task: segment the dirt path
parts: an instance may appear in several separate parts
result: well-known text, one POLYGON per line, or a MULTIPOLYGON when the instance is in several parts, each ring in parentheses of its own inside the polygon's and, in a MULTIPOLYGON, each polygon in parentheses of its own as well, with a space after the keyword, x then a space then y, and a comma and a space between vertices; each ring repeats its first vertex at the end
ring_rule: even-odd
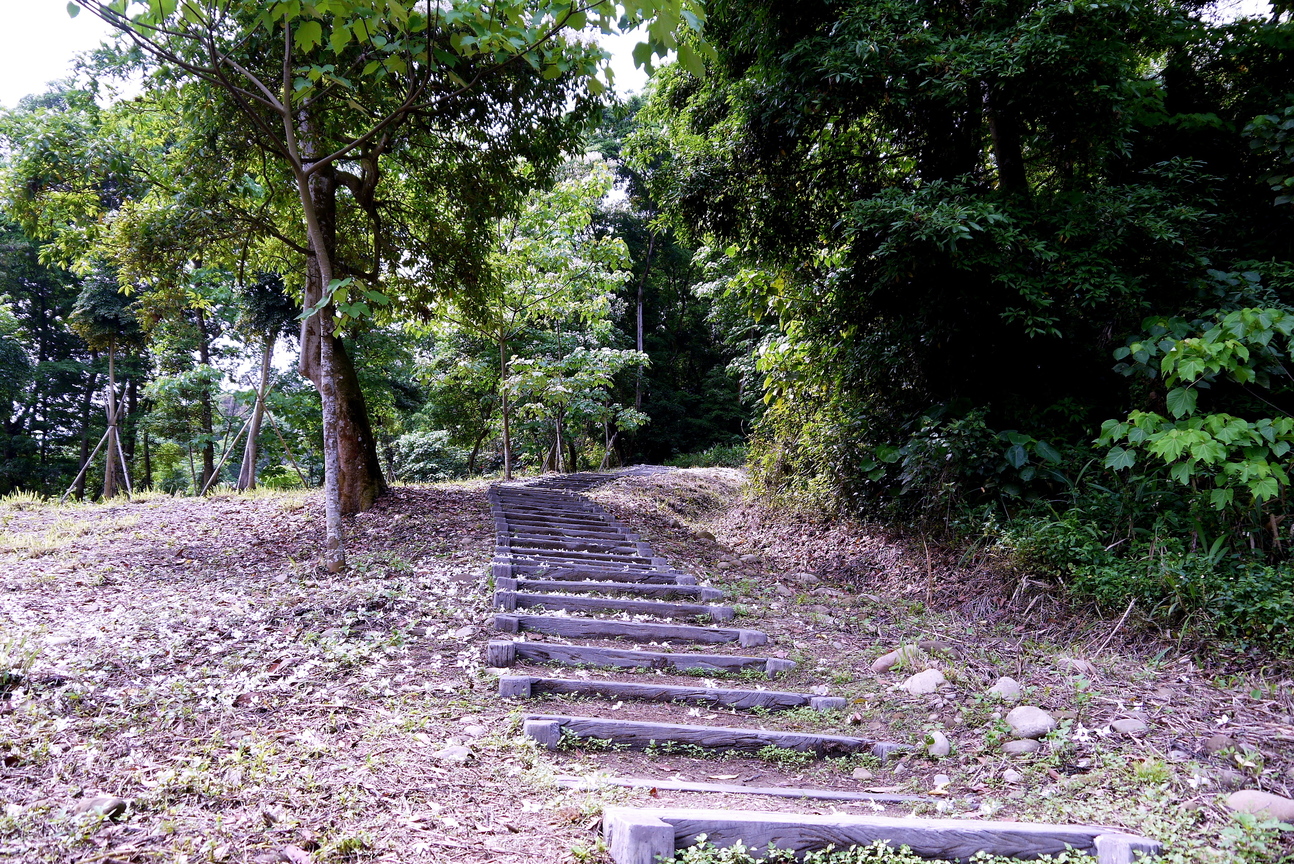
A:
MULTIPOLYGON (((807 760, 785 753, 715 759, 588 750, 543 751, 519 735, 523 706, 500 702, 497 677, 483 666, 493 613, 485 579, 495 538, 484 484, 402 489, 351 523, 354 571, 335 578, 315 570, 318 500, 308 494, 198 500, 154 497, 130 505, 55 507, 0 503, 0 859, 23 862, 540 861, 596 861, 599 808, 615 801, 714 807, 716 796, 659 789, 577 791, 556 786, 554 775, 616 774, 772 786, 811 786, 979 800, 978 813, 1030 819, 1104 822, 1165 839, 1182 861, 1272 861, 1280 857, 1272 832, 1240 826, 1216 802, 1231 783, 1287 794, 1294 726, 1287 679, 1247 672, 1212 678, 1170 645, 1118 634, 1098 651, 1111 623, 1049 624, 1036 618, 1043 601, 1022 618, 1029 594, 1004 613, 924 609, 925 594, 875 576, 921 569, 881 539, 770 513, 739 498, 739 476, 718 470, 625 480, 589 494, 674 566, 727 591, 740 627, 765 630, 775 642, 761 653, 798 663, 776 686, 794 691, 824 684, 851 701, 851 711, 760 717, 761 725, 919 742, 937 726, 953 744, 949 758, 807 760), (1032 700, 1054 713, 1073 712, 1044 754, 1012 762, 1000 754, 1001 725, 982 692, 1000 673, 1015 676, 1032 700), (869 664, 885 650, 925 638, 949 642, 952 653, 931 657, 951 682, 932 697, 914 697, 893 689, 903 673, 873 674, 869 664), (1145 716, 1148 733, 1133 739, 1107 731, 1110 721, 1134 712, 1145 716), (121 798, 130 805, 117 820, 74 809, 96 799, 121 798), (1220 731, 1238 746, 1210 756, 1202 745, 1220 731), (1090 661, 1095 670, 1077 675, 1061 658, 1090 661)), ((873 806, 722 795, 722 806, 870 813, 873 806)), ((728 725, 733 714, 693 705, 690 722, 728 725)), ((666 707, 624 701, 617 715, 650 720, 666 707)))

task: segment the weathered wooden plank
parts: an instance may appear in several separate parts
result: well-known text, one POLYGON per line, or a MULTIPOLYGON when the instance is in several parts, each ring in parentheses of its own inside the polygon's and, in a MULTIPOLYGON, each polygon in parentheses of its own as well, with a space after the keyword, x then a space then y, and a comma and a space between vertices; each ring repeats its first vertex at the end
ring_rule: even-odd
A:
POLYGON ((709 602, 724 597, 724 591, 710 587, 691 585, 642 583, 625 581, 585 581, 534 579, 506 577, 496 579, 495 587, 499 590, 539 593, 571 593, 576 594, 591 593, 595 594, 616 593, 634 594, 659 598, 678 597, 690 597, 702 602, 709 602))
POLYGON ((632 749, 643 749, 652 745, 679 744, 724 751, 752 754, 771 746, 815 754, 820 757, 840 757, 868 751, 881 758, 901 750, 901 745, 857 737, 746 728, 696 726, 559 715, 529 714, 523 719, 557 723, 560 728, 580 738, 592 738, 624 745, 632 749))
POLYGON ((609 520, 590 515, 583 517, 572 516, 550 513, 520 513, 496 510, 492 514, 493 518, 506 520, 510 525, 543 526, 563 526, 586 527, 597 529, 620 529, 624 527, 609 520))
POLYGON ((737 643, 743 647, 755 647, 769 643, 768 635, 756 630, 719 628, 645 622, 634 622, 554 616, 498 614, 494 617, 495 628, 503 632, 533 632, 572 638, 624 639, 635 642, 714 644, 737 643))
POLYGON ((637 583, 696 585, 696 576, 666 569, 643 571, 630 571, 587 567, 581 566, 572 568, 537 568, 529 575, 533 578, 556 581, 639 582, 637 583))
POLYGON ((546 574, 554 572, 585 571, 602 571, 608 575, 601 581, 653 581, 658 582, 670 580, 638 578, 665 575, 674 575, 676 584, 696 584, 696 578, 686 574, 678 574, 666 564, 639 565, 566 563, 549 561, 543 562, 528 559, 514 560, 509 554, 496 555, 492 562, 492 573, 497 577, 515 577, 548 578, 546 574))
POLYGON ((582 790, 594 790, 608 786, 624 788, 642 788, 662 790, 724 794, 740 794, 797 799, 868 802, 887 804, 904 804, 933 803, 947 800, 929 796, 858 792, 800 787, 767 787, 649 778, 612 777, 597 775, 583 778, 558 775, 552 781, 560 787, 582 790))
POLYGON ((553 537, 549 538, 521 537, 514 534, 499 538, 498 543, 500 548, 519 550, 546 550, 580 552, 638 557, 643 551, 636 542, 627 541, 622 538, 591 538, 553 537))
POLYGON ((622 612, 666 618, 707 618, 717 621, 732 620, 735 616, 734 610, 728 606, 580 596, 576 595, 530 594, 515 592, 497 591, 494 598, 494 606, 508 610, 520 608, 539 608, 586 612, 622 612))
MULTIPOLYGON (((717 846, 727 848, 739 840, 750 850, 766 849, 770 845, 798 852, 821 850, 829 846, 846 848, 884 841, 896 847, 906 845, 921 857, 949 861, 966 861, 978 852, 1031 860, 1044 855, 1057 855, 1068 848, 1098 853, 1097 837, 1119 837, 1143 847, 1159 848, 1153 841, 1102 827, 1037 823, 911 818, 839 814, 823 815, 734 810, 606 807, 603 816, 607 837, 622 836, 616 847, 626 857, 613 859, 619 864, 638 861, 640 837, 626 831, 626 826, 668 824, 674 831, 674 851, 694 845, 701 835, 717 846)), ((1133 858, 1114 852, 1099 859, 1102 864, 1124 864, 1133 858)), ((649 850, 659 855, 660 837, 653 838, 649 850)))
POLYGON ((495 640, 486 645, 487 665, 497 668, 508 667, 518 662, 623 668, 697 670, 720 672, 734 672, 748 670, 763 672, 771 677, 794 668, 794 661, 737 655, 710 655, 661 652, 533 642, 518 642, 495 640))
POLYGON ((592 530, 580 528, 543 528, 532 526, 509 527, 505 524, 504 529, 512 538, 543 540, 566 540, 626 542, 635 544, 642 541, 634 534, 609 528, 605 530, 592 530))
POLYGON ((747 710, 755 709, 784 710, 808 706, 820 711, 844 708, 847 702, 842 698, 779 691, 687 686, 587 679, 569 679, 514 675, 499 677, 499 696, 514 698, 532 698, 542 695, 565 695, 596 696, 610 700, 630 700, 664 702, 680 702, 747 710))
POLYGON ((572 550, 544 549, 512 544, 507 538, 500 538, 495 545, 498 550, 507 550, 508 554, 520 559, 531 559, 545 561, 566 561, 574 563, 586 563, 647 564, 656 563, 656 559, 634 553, 617 554, 613 553, 585 552, 572 550))

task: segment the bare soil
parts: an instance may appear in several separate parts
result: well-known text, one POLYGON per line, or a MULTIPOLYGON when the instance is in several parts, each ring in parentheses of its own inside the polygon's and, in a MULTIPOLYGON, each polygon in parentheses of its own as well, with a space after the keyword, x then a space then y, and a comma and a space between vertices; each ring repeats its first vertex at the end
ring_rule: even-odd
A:
MULTIPOLYGON (((491 631, 486 572, 494 540, 483 483, 401 488, 347 524, 352 570, 334 577, 316 567, 322 503, 314 494, 285 493, 186 499, 157 496, 106 505, 0 504, 0 857, 20 862, 597 861, 598 814, 605 803, 863 812, 875 806, 655 790, 570 791, 553 784, 554 774, 626 776, 934 794, 918 812, 1113 823, 1164 838, 1188 861, 1259 860, 1236 843, 1281 849, 1261 828, 1243 829, 1234 842, 1221 836, 1235 824, 1218 799, 1234 785, 1290 794, 1294 725, 1289 671, 1271 663, 1211 667, 1130 619, 1121 626, 1070 608, 1046 584, 980 560, 967 567, 864 527, 768 509, 743 495, 741 473, 715 469, 626 478, 590 493, 676 565, 728 591, 743 613, 736 622, 776 637, 769 648, 728 650, 793 658, 800 667, 774 682, 725 677, 724 686, 829 692, 852 700, 847 712, 755 715, 676 706, 561 699, 505 704, 481 658, 491 631), (544 753, 516 734, 525 710, 871 735, 920 746, 928 730, 943 729, 955 748, 940 761, 913 754, 883 766, 868 757, 818 762, 776 752, 756 760, 584 749, 544 753), (982 693, 1002 673, 1026 686, 1025 700, 1063 715, 1062 727, 1041 756, 1011 762, 999 753, 1004 707, 982 693), (951 683, 934 696, 914 697, 894 688, 912 669, 876 676, 868 667, 879 654, 922 639, 945 643, 920 661, 943 669, 951 683), (120 797, 130 806, 116 821, 75 807, 98 796, 120 797), (1110 732, 1109 721, 1129 715, 1146 719, 1150 732, 1133 739, 1110 732), (1238 746, 1210 755, 1203 743, 1221 731, 1238 746)), ((566 677, 602 673, 528 666, 526 673, 566 677)))

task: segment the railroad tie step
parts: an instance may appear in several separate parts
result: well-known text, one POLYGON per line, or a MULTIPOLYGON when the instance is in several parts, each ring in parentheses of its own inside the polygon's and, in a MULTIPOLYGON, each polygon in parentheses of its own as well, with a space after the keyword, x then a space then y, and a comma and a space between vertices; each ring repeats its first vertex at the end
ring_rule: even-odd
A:
POLYGON ((772 677, 795 668, 796 662, 784 659, 735 655, 712 655, 660 652, 591 646, 493 640, 486 647, 486 665, 493 668, 508 668, 518 662, 618 668, 693 670, 713 672, 757 671, 772 677))
POLYGON ((658 598, 685 597, 704 602, 720 599, 725 595, 721 589, 694 585, 660 584, 613 581, 580 581, 500 577, 495 580, 496 590, 536 593, 600 594, 609 593, 634 594, 658 598))
POLYGON ((637 583, 695 585, 697 581, 695 576, 668 569, 637 571, 591 568, 582 565, 575 567, 517 569, 516 573, 523 574, 515 578, 527 577, 541 580, 556 581, 633 582, 637 583))
POLYGON ((688 625, 537 615, 497 614, 494 618, 494 627, 501 632, 516 633, 532 632, 569 638, 618 639, 640 643, 663 643, 720 644, 735 643, 746 648, 768 644, 770 640, 766 634, 758 630, 706 627, 688 625))
POLYGON ((633 721, 603 718, 544 714, 523 715, 523 734, 550 750, 560 748, 564 734, 577 744, 582 737, 632 749, 663 748, 687 746, 723 752, 754 755, 769 747, 812 753, 821 758, 869 753, 883 760, 909 749, 900 744, 859 737, 751 728, 718 727, 633 721))
POLYGON ((730 606, 645 600, 635 600, 574 595, 548 594, 532 594, 508 591, 496 591, 493 603, 495 607, 510 611, 520 608, 537 608, 585 612, 621 612, 665 618, 704 618, 716 621, 726 621, 735 619, 735 611, 730 606))
MULTIPOLYGON (((886 804, 948 804, 948 799, 931 796, 890 793, 856 792, 847 790, 804 787, 768 787, 655 778, 609 776, 597 774, 585 777, 558 775, 551 779, 557 786, 582 791, 595 791, 608 787, 650 789, 673 791, 751 795, 797 799, 862 802, 886 804)), ((978 805, 978 799, 967 799, 964 803, 972 807, 978 805)))
POLYGON ((844 698, 787 692, 695 686, 688 686, 589 679, 571 679, 513 675, 499 677, 499 696, 506 698, 533 698, 544 695, 596 696, 610 700, 630 700, 674 703, 678 702, 743 710, 759 709, 784 710, 806 707, 819 711, 843 709, 848 703, 844 698))
POLYGON ((645 864, 673 860, 677 851, 695 845, 701 836, 721 849, 740 841, 751 849, 763 849, 771 845, 800 855, 832 846, 842 849, 869 845, 881 840, 893 847, 906 847, 922 859, 967 861, 978 853, 1029 860, 1060 854, 1070 849, 1095 855, 1100 864, 1132 864, 1144 854, 1153 857, 1161 852, 1159 842, 1110 827, 980 820, 897 817, 835 813, 825 815, 743 810, 662 808, 635 808, 616 806, 605 808, 601 824, 614 864, 645 864))

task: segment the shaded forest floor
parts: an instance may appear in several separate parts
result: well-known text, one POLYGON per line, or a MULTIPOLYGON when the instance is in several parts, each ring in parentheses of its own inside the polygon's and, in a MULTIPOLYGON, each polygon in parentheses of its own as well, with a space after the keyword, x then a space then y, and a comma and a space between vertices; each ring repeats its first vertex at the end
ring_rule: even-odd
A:
MULTIPOLYGON (((621 480, 591 494, 675 563, 728 590, 743 612, 740 625, 765 629, 800 667, 776 689, 800 690, 822 685, 852 701, 848 712, 754 716, 692 710, 699 723, 860 732, 916 745, 937 728, 953 742, 947 759, 909 756, 883 766, 864 758, 810 761, 786 753, 724 760, 592 751, 540 752, 517 736, 519 712, 545 706, 503 703, 482 660, 490 613, 484 575, 494 542, 483 483, 401 488, 349 524, 352 571, 332 577, 314 567, 322 512, 314 494, 290 493, 67 506, 0 503, 0 859, 28 862, 596 861, 598 810, 610 801, 831 812, 831 803, 643 790, 571 791, 555 786, 553 775, 595 773, 922 793, 944 800, 922 812, 1115 824, 1160 837, 1179 861, 1268 861, 1285 851, 1275 829, 1236 819, 1219 804, 1221 794, 1240 786, 1289 795, 1294 781, 1294 707, 1288 670, 1253 658, 1213 666, 1127 621, 1121 628, 1068 608, 1044 584, 985 561, 967 567, 864 529, 769 510, 741 495, 741 474, 716 468, 621 480), (983 693, 1002 674, 1020 681, 1026 702, 1049 710, 1062 721, 1043 754, 1012 761, 1000 754, 1004 707, 983 693), (942 668, 949 683, 932 697, 896 690, 912 668, 877 675, 869 666, 880 654, 923 639, 931 648, 913 662, 942 668), (1133 737, 1110 730, 1117 718, 1141 718, 1149 730, 1133 737), (115 820, 97 811, 118 806, 129 805, 115 820)), ((689 708, 563 702, 564 712, 641 718, 688 715, 689 708)))

